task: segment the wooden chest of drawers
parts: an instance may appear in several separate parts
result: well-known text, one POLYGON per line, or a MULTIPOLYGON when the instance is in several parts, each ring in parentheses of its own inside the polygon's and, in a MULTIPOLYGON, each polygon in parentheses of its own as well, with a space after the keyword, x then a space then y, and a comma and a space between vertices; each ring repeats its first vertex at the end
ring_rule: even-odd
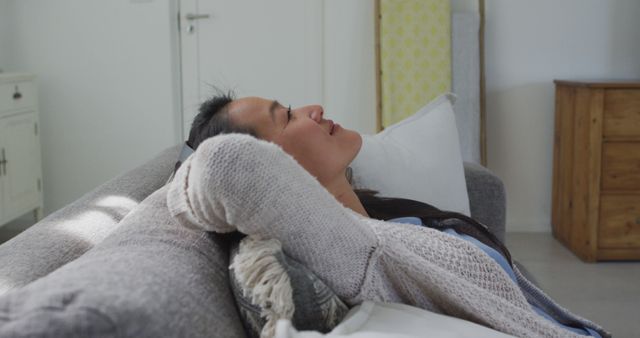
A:
POLYGON ((640 81, 612 82, 599 81, 587 82, 565 81, 556 80, 556 100, 552 202, 552 217, 553 235, 566 246, 585 261, 608 260, 640 260, 640 81))

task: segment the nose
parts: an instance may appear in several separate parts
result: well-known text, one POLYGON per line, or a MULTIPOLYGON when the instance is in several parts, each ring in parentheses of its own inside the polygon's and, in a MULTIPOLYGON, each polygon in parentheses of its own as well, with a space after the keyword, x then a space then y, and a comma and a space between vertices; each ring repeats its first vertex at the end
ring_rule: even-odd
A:
POLYGON ((302 107, 301 107, 295 110, 299 113, 307 116, 316 122, 319 123, 322 121, 324 110, 322 106, 318 105, 310 105, 302 107))

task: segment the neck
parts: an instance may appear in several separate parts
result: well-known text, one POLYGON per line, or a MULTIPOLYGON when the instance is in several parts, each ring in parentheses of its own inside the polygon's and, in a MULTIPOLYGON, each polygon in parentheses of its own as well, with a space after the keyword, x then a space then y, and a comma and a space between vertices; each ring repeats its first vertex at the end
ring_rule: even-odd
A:
POLYGON ((366 217, 370 217, 369 216, 364 207, 351 186, 344 175, 343 175, 331 184, 325 186, 330 193, 340 202, 346 207, 351 209, 356 212, 366 217))

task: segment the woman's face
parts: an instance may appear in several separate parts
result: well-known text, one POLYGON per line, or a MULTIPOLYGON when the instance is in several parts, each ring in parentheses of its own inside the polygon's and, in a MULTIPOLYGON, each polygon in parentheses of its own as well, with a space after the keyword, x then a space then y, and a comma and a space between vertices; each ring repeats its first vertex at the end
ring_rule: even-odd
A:
POLYGON ((232 100, 228 108, 231 123, 250 128, 255 131, 259 138, 273 142, 279 145, 325 186, 339 175, 343 175, 346 168, 355 157, 360 149, 362 142, 361 136, 357 132, 345 129, 329 120, 323 118, 323 108, 318 105, 312 105, 289 109, 276 101, 253 97, 232 100))

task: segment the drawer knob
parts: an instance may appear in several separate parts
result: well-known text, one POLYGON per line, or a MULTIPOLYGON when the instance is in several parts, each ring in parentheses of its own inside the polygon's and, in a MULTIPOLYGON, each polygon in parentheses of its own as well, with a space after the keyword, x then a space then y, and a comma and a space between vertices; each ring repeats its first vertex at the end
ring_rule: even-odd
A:
POLYGON ((19 89, 17 85, 15 88, 15 93, 13 95, 13 99, 16 100, 20 99, 22 98, 22 94, 19 91, 19 89))

